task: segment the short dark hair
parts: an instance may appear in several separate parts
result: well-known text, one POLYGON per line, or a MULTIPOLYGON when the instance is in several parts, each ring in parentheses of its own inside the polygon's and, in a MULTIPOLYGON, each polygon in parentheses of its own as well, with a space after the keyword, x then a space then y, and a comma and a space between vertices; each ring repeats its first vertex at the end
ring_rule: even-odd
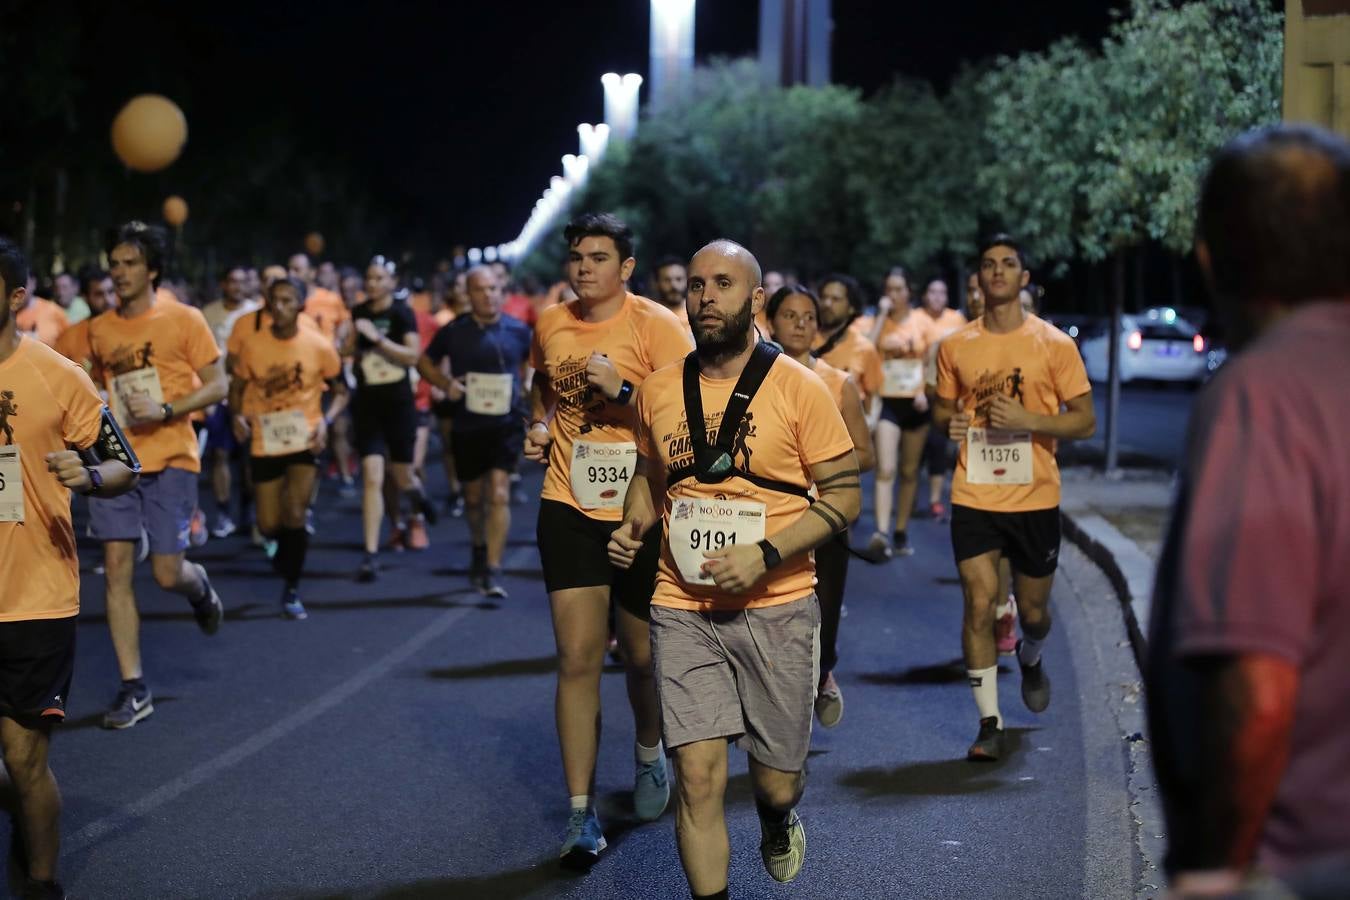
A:
POLYGON ((569 222, 562 233, 569 247, 575 247, 583 237, 609 237, 614 243, 621 261, 634 257, 634 238, 631 229, 611 213, 584 213, 569 222))
POLYGON ((220 270, 219 280, 223 282, 227 280, 232 272, 236 271, 240 271, 244 273, 247 278, 248 266, 240 263, 235 263, 227 265, 220 270))
POLYGON ((29 276, 29 268, 27 260, 18 244, 4 237, 0 237, 0 279, 4 287, 3 295, 0 295, 0 302, 8 303, 8 296, 19 287, 26 287, 29 276))
POLYGON ((804 295, 811 300, 817 316, 819 319, 820 305, 818 296, 809 288, 799 284, 787 284, 775 291, 766 303, 766 315, 768 319, 772 320, 786 298, 792 295, 804 295))
POLYGON ((303 304, 306 299, 308 291, 308 286, 301 280, 293 276, 289 276, 277 279, 268 286, 265 291, 266 299, 271 302, 273 294, 278 287, 284 285, 289 286, 295 290, 298 300, 303 304))
POLYGON ((831 283, 840 283, 845 289, 847 298, 855 316, 863 311, 864 305, 863 294, 859 282, 851 276, 843 273, 831 273, 819 281, 822 292, 824 287, 831 283))
POLYGON ((79 281, 82 294, 88 294, 92 286, 96 283, 100 283, 110 277, 108 272, 97 266, 90 265, 82 268, 79 274, 79 281))
POLYGON ((905 280, 906 286, 910 286, 910 279, 909 274, 903 266, 895 265, 888 269, 883 279, 883 286, 885 280, 891 277, 900 277, 905 280))
POLYGON ((119 245, 128 244, 138 248, 145 260, 148 269, 156 273, 152 280, 152 287, 158 288, 166 273, 165 264, 168 243, 167 234, 162 228, 139 221, 131 221, 116 228, 110 237, 105 248, 109 255, 119 245))
POLYGON ((687 270, 687 262, 678 256, 668 254, 660 258, 652 270, 654 274, 659 274, 660 271, 671 266, 679 266, 687 270))
POLYGON ((1282 124, 1249 131, 1230 141, 1215 154, 1201 188, 1197 232, 1208 248, 1216 293, 1238 299, 1268 298, 1289 303, 1350 295, 1350 141, 1316 126, 1282 124))
POLYGON ((1005 232, 999 232, 987 236, 980 244, 977 256, 977 261, 983 258, 984 254, 994 247, 1007 247, 1014 250, 1022 267, 1027 269, 1027 261, 1021 245, 1013 236, 1005 232))

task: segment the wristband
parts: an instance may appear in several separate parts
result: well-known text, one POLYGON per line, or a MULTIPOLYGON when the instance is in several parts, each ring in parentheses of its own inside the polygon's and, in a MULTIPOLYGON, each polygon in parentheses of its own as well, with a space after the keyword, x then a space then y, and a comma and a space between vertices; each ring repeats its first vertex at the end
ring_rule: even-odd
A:
POLYGON ((547 430, 549 427, 548 423, 543 420, 537 419, 530 422, 529 429, 533 429, 536 425, 544 427, 547 430))
POLYGON ((104 484, 101 472, 97 467, 91 466, 86 466, 86 471, 90 479, 90 486, 87 490, 83 492, 83 496, 98 496, 104 484))
POLYGON ((771 570, 777 566, 782 562, 781 556, 776 547, 765 538, 757 543, 762 552, 766 570, 771 570))
POLYGON ((619 405, 628 405, 631 401, 634 390, 634 385, 629 381, 625 379, 622 384, 614 402, 619 405))
POLYGON ((174 409, 172 404, 166 402, 162 404, 161 408, 163 416, 162 422, 167 422, 174 417, 174 409))

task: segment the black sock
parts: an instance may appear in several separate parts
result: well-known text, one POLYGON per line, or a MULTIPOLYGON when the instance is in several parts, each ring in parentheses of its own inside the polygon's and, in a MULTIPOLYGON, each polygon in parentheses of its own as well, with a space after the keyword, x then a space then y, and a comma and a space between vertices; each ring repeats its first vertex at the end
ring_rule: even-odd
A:
POLYGON ((756 808, 760 819, 765 825, 778 828, 787 828, 791 810, 781 811, 769 806, 756 798, 756 808))
POLYGON ((472 548, 472 558, 474 569, 485 569, 487 566, 487 549, 486 545, 474 545, 472 548))
POLYGON ((136 695, 143 694, 147 688, 143 676, 131 679, 123 679, 122 683, 124 687, 131 688, 136 695))
POLYGON ((309 536, 305 529, 281 528, 277 536, 278 547, 275 559, 277 571, 286 581, 288 586, 294 587, 302 577, 309 536))
POLYGON ((691 892, 692 900, 729 900, 729 888, 725 888, 720 891, 708 894, 695 894, 691 892))

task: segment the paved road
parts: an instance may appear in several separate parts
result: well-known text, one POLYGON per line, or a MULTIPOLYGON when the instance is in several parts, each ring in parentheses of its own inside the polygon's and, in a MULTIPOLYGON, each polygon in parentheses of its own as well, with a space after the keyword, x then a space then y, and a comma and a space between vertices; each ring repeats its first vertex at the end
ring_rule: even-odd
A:
MULTIPOLYGON (((1122 385, 1120 409, 1119 448, 1122 465, 1176 469, 1184 450, 1185 433, 1197 389, 1191 386, 1146 384, 1122 385)), ((1105 431, 1107 385, 1093 384, 1098 433, 1093 440, 1084 442, 1078 451, 1088 457, 1099 458, 1103 452, 1105 431)))
MULTIPOLYGON (((517 507, 507 568, 511 598, 494 606, 463 589, 467 549, 460 521, 437 525, 431 551, 395 557, 375 586, 355 585, 357 524, 353 502, 337 500, 326 485, 307 587, 308 622, 283 621, 276 606, 277 584, 260 554, 240 538, 213 542, 192 556, 208 565, 230 612, 218 637, 199 635, 184 604, 141 580, 146 670, 156 695, 156 715, 126 732, 102 732, 96 723, 117 685, 98 576, 86 574, 71 722, 58 733, 53 756, 65 798, 63 875, 74 895, 83 898, 658 898, 686 896, 674 846, 672 817, 639 827, 628 818, 632 735, 619 671, 603 678, 605 729, 598 780, 601 812, 612 847, 588 877, 561 875, 553 861, 564 824, 565 800, 554 735, 552 639, 533 537, 535 504, 517 507)), ((1047 659, 1055 693, 1050 711, 1035 717, 1020 706, 1015 668, 1001 679, 1013 754, 999 765, 973 765, 961 759, 977 720, 958 658, 959 602, 945 526, 923 519, 911 527, 917 555, 879 567, 854 562, 838 673, 848 704, 840 727, 815 733, 803 816, 810 846, 805 870, 792 887, 777 886, 762 870, 743 754, 734 751, 729 808, 735 897, 857 898, 1132 897, 1144 872, 1128 807, 1123 724, 1110 713, 1120 699, 1123 631, 1104 581, 1067 547, 1047 659)), ((529 474, 525 491, 538 492, 538 473, 529 474)))

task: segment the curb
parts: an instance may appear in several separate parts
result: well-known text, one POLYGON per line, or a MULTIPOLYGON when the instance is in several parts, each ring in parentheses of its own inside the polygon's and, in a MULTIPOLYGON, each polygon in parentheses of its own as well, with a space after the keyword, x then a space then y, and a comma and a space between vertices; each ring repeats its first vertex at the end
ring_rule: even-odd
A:
POLYGON ((1146 665, 1150 598, 1153 584, 1155 565, 1135 544, 1101 516, 1088 512, 1062 512, 1063 533, 1101 569, 1115 590, 1121 605, 1127 631, 1139 670, 1143 673, 1146 665))

